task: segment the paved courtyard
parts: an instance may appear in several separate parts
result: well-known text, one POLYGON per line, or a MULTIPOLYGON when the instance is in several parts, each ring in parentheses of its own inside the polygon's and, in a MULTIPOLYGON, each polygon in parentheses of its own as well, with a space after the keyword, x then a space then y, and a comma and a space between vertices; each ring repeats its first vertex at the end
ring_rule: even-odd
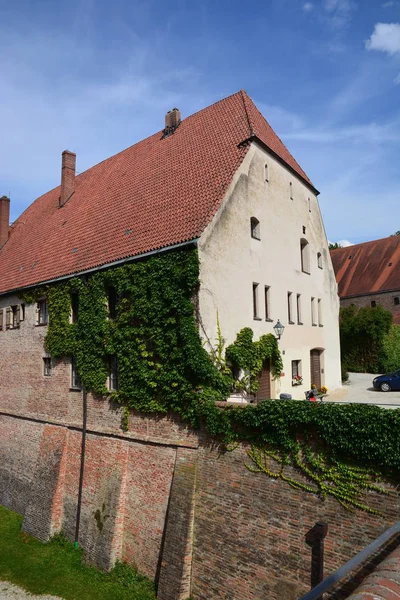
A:
POLYGON ((387 408, 400 408, 400 391, 382 392, 373 388, 372 381, 377 375, 361 373, 350 373, 349 381, 345 383, 341 389, 336 391, 329 392, 325 402, 352 403, 360 403, 373 404, 387 408))

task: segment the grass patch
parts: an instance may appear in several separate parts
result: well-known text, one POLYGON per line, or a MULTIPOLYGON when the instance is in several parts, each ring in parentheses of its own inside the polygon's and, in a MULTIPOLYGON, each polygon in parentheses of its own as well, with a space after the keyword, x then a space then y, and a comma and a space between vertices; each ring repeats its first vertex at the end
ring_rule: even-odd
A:
POLYGON ((0 506, 0 579, 16 584, 35 594, 49 594, 62 597, 67 600, 155 600, 154 584, 123 563, 118 564, 111 572, 105 573, 82 563, 82 549, 76 550, 71 542, 60 536, 55 537, 46 545, 21 531, 22 520, 21 516, 0 506))

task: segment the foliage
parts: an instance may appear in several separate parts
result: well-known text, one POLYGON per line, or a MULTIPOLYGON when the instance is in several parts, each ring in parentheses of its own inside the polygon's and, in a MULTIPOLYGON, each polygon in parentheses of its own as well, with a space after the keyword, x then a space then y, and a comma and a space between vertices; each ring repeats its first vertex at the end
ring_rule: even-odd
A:
POLYGON ((329 243, 328 248, 329 246, 329 250, 335 249, 342 248, 341 244, 337 243, 339 242, 335 242, 333 243, 329 243))
POLYGON ((340 333, 342 360, 347 369, 351 371, 377 373, 384 371, 384 364, 387 357, 385 350, 385 339, 390 330, 392 319, 391 313, 380 306, 375 308, 365 307, 359 309, 354 306, 350 306, 340 310, 340 333))
POLYGON ((400 326, 393 324, 390 329, 388 335, 385 337, 383 342, 384 354, 382 361, 382 372, 386 373, 395 371, 400 369, 400 326))
POLYGON ((365 491, 372 491, 389 496, 394 494, 378 485, 381 481, 380 476, 371 469, 347 465, 331 458, 324 451, 313 452, 309 444, 297 443, 291 452, 281 452, 264 448, 260 449, 254 446, 248 451, 248 455, 253 463, 244 465, 252 472, 257 473, 261 472, 275 479, 281 479, 286 482, 292 487, 311 493, 315 493, 322 497, 330 496, 336 499, 344 508, 349 509, 353 507, 374 514, 382 514, 376 510, 369 507, 361 500, 365 491), (305 477, 311 484, 306 484, 284 473, 287 466, 293 467, 305 477), (278 469, 273 471, 270 462, 274 462, 278 469))
POLYGON ((2 550, 0 554, 0 580, 12 582, 35 594, 49 594, 69 600, 137 600, 155 600, 154 584, 125 564, 118 563, 108 574, 87 565, 82 561, 82 549, 76 550, 73 544, 61 535, 55 536, 50 542, 45 544, 21 531, 22 517, 0 506, 0 533, 2 550))
POLYGON ((283 363, 276 338, 272 334, 262 335, 258 341, 253 342, 253 331, 249 328, 243 328, 237 335, 235 342, 226 348, 226 356, 227 360, 234 368, 242 370, 245 374, 241 381, 244 389, 251 393, 257 392, 259 385, 258 376, 262 370, 264 363, 268 360, 270 361, 271 371, 275 378, 280 376, 283 368, 283 363))
POLYGON ((394 236, 400 236, 400 230, 398 231, 391 235, 394 236))

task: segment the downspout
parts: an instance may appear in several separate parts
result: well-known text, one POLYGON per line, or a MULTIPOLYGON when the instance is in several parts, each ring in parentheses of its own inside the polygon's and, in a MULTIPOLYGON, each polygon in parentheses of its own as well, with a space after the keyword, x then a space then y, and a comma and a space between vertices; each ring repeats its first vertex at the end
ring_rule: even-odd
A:
POLYGON ((87 395, 86 386, 87 385, 83 384, 82 389, 83 411, 82 439, 81 444, 81 456, 80 471, 79 482, 78 497, 76 519, 75 537, 74 544, 75 548, 78 548, 78 546, 81 512, 81 508, 83 488, 83 477, 84 473, 85 453, 86 434, 87 420, 87 395))

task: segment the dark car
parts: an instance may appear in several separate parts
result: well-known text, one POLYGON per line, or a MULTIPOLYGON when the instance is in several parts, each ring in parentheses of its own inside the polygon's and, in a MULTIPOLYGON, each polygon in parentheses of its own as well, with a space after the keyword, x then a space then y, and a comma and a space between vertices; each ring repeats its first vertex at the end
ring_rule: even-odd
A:
POLYGON ((400 370, 387 374, 378 376, 373 380, 373 384, 374 388, 379 389, 384 392, 388 392, 392 390, 400 390, 400 370))

